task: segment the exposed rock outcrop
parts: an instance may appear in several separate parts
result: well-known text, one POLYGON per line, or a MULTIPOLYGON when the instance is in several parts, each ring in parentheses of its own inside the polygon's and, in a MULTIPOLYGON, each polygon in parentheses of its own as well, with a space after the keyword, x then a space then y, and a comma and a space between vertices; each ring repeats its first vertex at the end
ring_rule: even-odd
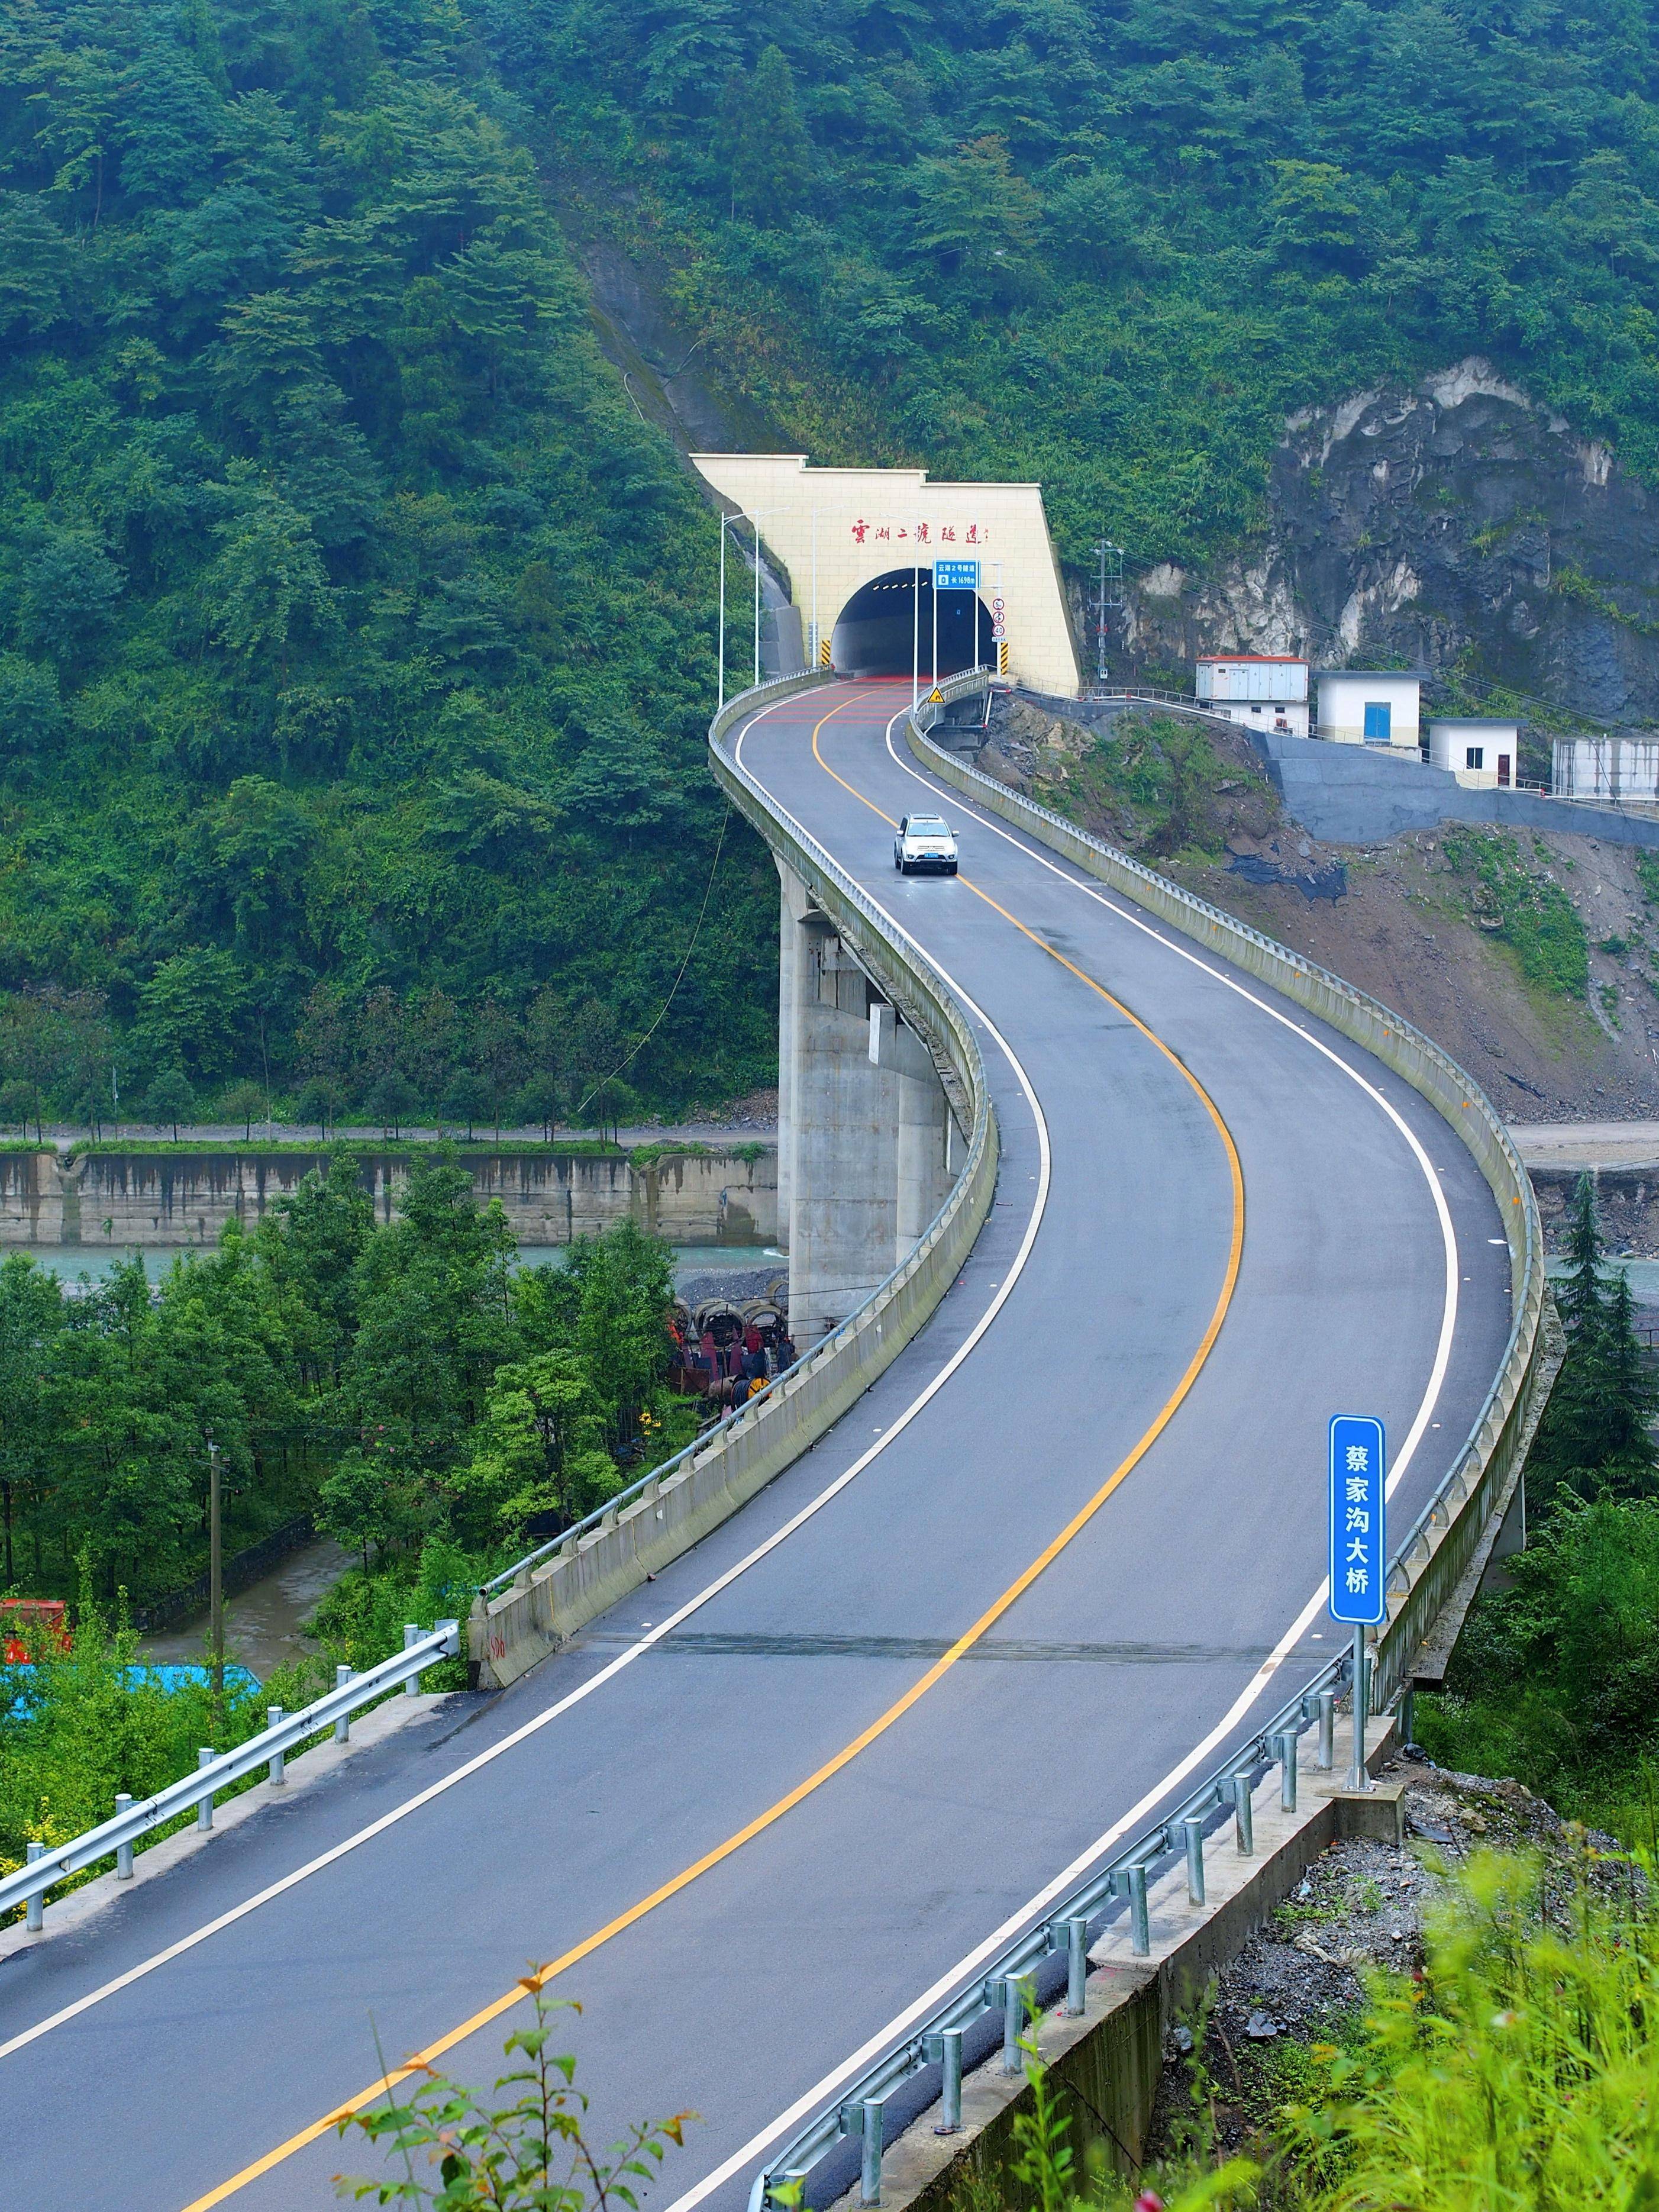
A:
POLYGON ((1127 611, 1125 647, 1136 662, 1179 665, 1200 651, 1304 652, 1322 664, 1401 658, 1443 673, 1459 664, 1477 687, 1498 682, 1614 726, 1659 720, 1659 497, 1619 465, 1606 446, 1585 436, 1475 358, 1427 377, 1413 388, 1385 386, 1291 417, 1274 459, 1268 495, 1273 519, 1266 543, 1200 576, 1164 562, 1136 580, 1127 611))

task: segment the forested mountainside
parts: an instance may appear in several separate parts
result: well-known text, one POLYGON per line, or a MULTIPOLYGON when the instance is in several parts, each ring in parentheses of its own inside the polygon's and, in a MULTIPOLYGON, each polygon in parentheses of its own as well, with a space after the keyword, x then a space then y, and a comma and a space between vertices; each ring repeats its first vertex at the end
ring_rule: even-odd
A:
MULTIPOLYGON (((290 1092, 309 1074, 350 1104, 386 1085, 482 1114, 531 1076, 576 1092, 607 1073, 659 1013, 696 932, 725 815, 701 763, 714 671, 714 525, 662 438, 643 426, 592 339, 584 293, 544 203, 520 125, 453 8, 328 0, 186 0, 180 7, 20 0, 0 24, 0 1075, 15 1121, 37 1091, 64 1114, 180 1079, 204 1101, 237 1075, 290 1092)), ((728 834, 705 921, 673 1007, 629 1077, 660 1103, 732 1094, 766 1078, 772 1056, 768 993, 747 986, 774 913, 775 880, 757 842, 728 834)))
POLYGON ((1066 557, 1080 562, 1103 531, 1140 562, 1200 562, 1264 520, 1269 455, 1289 411, 1480 351, 1647 475, 1659 469, 1659 82, 1651 11, 1632 0, 1589 11, 1553 0, 1341 0, 1316 9, 1272 0, 473 0, 469 3, 493 58, 537 111, 537 146, 576 223, 635 253, 732 387, 759 402, 787 441, 823 460, 921 460, 943 475, 1040 477, 1066 557))
POLYGON ((769 1054, 771 885, 758 846, 732 824, 694 948, 723 817, 700 764, 712 669, 714 526, 686 477, 598 352, 569 250, 620 257, 749 421, 821 460, 921 461, 939 474, 1039 477, 1071 561, 1104 529, 1145 566, 1205 563, 1260 529, 1285 414, 1480 350, 1643 477, 1659 477, 1659 92, 1650 16, 1627 0, 1583 18, 1549 1, 1354 0, 1304 13, 1269 0, 13 0, 0 33, 0 1082, 55 1103, 252 1078, 283 1097, 315 1078, 344 1100, 586 1089, 645 1034, 691 951, 678 995, 628 1076, 653 1105, 713 1098, 763 1078, 769 1054))

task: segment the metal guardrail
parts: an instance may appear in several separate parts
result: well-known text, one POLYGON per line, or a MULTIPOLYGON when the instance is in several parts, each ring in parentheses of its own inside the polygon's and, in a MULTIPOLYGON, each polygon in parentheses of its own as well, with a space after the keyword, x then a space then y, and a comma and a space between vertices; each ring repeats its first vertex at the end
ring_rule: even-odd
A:
POLYGON ((57 1882, 113 1856, 118 1878, 131 1878, 134 1845, 140 1838, 194 1810, 201 1829, 210 1829, 216 1795, 266 1765, 273 1785, 284 1784, 286 1758, 331 1729, 337 1741, 347 1741, 351 1715, 400 1686, 417 1694, 419 1674, 440 1660, 458 1656, 460 1650, 460 1624, 451 1619, 422 1633, 414 1624, 404 1627, 404 1650, 360 1674, 340 1667, 334 1688, 293 1716, 270 1707, 267 1728, 225 1754, 204 1753, 197 1770, 138 1803, 118 1796, 114 1817, 62 1845, 30 1844, 28 1863, 0 1879, 0 1919, 20 1905, 27 1905, 29 1928, 41 1929, 46 1894, 57 1882))
MULTIPOLYGON (((1409 1689, 1408 1665, 1431 1622, 1455 1588, 1482 1526, 1541 1408, 1537 1384, 1546 1299, 1542 1231, 1529 1179, 1499 1115, 1446 1053, 1386 1007, 1328 972, 939 749, 924 734, 937 717, 927 708, 908 718, 914 751, 946 781, 1018 823, 1028 814, 1060 834, 1043 840, 1060 849, 1091 848, 1109 882, 1225 956, 1231 938, 1248 969, 1277 985, 1386 1060, 1453 1124, 1499 1198, 1514 1264, 1512 1327, 1501 1366, 1467 1443, 1390 1561, 1389 1614, 1368 1662, 1370 1706, 1380 1711, 1409 1689), (1457 1116, 1478 1114, 1478 1133, 1457 1116)), ((844 2138, 860 2138, 863 2203, 879 2203, 885 2103, 904 2081, 936 2066, 946 2127, 959 2123, 964 2032, 1000 2011, 1005 2057, 1012 2064, 1033 1972, 1058 1951, 1066 1956, 1068 2009, 1080 2013, 1092 1927, 1115 1899, 1127 1901, 1133 1951, 1148 1951, 1147 1876, 1178 1848, 1185 1854, 1191 1898, 1203 1902, 1205 1826, 1224 1808, 1232 1810, 1242 1851, 1251 1849, 1249 1791, 1264 1761, 1281 1765, 1285 1808, 1294 1808, 1299 1734, 1317 1715, 1320 1767, 1330 1767, 1335 1695, 1352 1668, 1347 1654, 1330 1662, 1172 1812, 1118 1850, 969 1983, 792 2138, 755 2179, 750 2212, 763 2212, 844 2138)))
POLYGON ((1311 1725, 1318 1729, 1316 1768, 1326 1772, 1334 1766, 1334 1717, 1338 1695, 1352 1671, 1352 1655, 1334 1658, 1162 1820, 1118 1849, 965 1985, 787 2142, 750 2185, 750 2212, 759 2212, 802 2191, 811 2168, 847 2137, 860 2139, 860 2203, 878 2205, 885 2104, 902 2085, 932 2068, 938 2070, 942 2132, 959 2129, 965 2057, 981 2063, 992 2054, 963 2050, 973 2028, 994 2017, 1000 2019, 1004 2066, 1014 2073, 1032 2003, 1048 1999, 1037 1979, 1047 1961, 1063 1958, 1066 2009, 1073 2017, 1083 2014, 1090 1946, 1120 1904, 1128 1918, 1133 1954, 1149 1954, 1148 1883, 1177 1855, 1185 1861, 1189 1899, 1205 1902, 1205 1846, 1211 1826, 1231 1815, 1240 1854, 1254 1851, 1252 1796, 1265 1769, 1279 1766, 1283 1809, 1296 1810, 1302 1736, 1311 1725))

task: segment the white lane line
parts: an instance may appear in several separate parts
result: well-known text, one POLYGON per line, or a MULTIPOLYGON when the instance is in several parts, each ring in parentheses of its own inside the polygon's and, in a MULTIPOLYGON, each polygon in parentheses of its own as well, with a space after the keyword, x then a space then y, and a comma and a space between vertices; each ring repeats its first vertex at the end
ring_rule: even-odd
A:
MULTIPOLYGON (((2 2060, 130 1987, 327 1868, 474 1775, 594 1693, 778 1547, 855 1480, 910 1424, 940 1391, 982 1340, 1016 1287, 1033 1249, 1048 1200, 1052 1164, 1048 1127, 1030 1077, 1005 1038, 957 983, 939 969, 947 984, 981 1020, 1007 1061, 1031 1111, 1039 1149, 1040 1171, 1027 1224, 1013 1261, 980 1318, 958 1347, 873 1443, 793 1516, 678 1609, 584 1683, 455 1771, 238 1905, 0 2045, 2 2060)), ((744 734, 767 712, 767 708, 744 726, 744 734)))
POLYGON ((665 2212, 688 2212, 761 2159, 772 2144, 832 2101, 850 2081, 920 2024, 939 2005, 1084 1876, 1094 1862, 1140 1824, 1247 1717, 1325 1601, 1322 1585, 1221 1720, 1169 1772, 1037 1893, 861 2046, 700 2182, 672 2201, 665 2212))
MULTIPOLYGON (((672 2201, 665 2212, 688 2212, 757 2161, 779 2139, 818 2112, 1078 1881, 1096 1861, 1149 1816, 1246 1718, 1326 1604, 1328 1583, 1326 1577, 1220 1721, 1145 1795, 1036 1893, 860 2047, 696 2185, 672 2201)), ((1066 883, 1218 981, 1329 1059, 1377 1103, 1401 1133, 1419 1164, 1435 1202, 1447 1258, 1442 1330, 1425 1395, 1387 1485, 1391 1496, 1417 1449, 1443 1385, 1456 1316, 1458 1268, 1455 1228, 1431 1164, 1415 1133, 1382 1092, 1322 1041, 1231 978, 1076 878, 970 809, 975 819, 1066 883)), ((932 792, 934 785, 899 759, 891 741, 897 714, 887 725, 886 743, 895 763, 932 792)))
POLYGON ((1341 1055, 1309 1030, 1182 943, 1172 939, 1132 909, 1079 878, 983 813, 949 787, 933 780, 898 757, 892 732, 902 714, 890 719, 885 730, 886 750, 896 766, 933 794, 944 789, 966 806, 975 822, 1014 847, 1024 857, 1224 986, 1304 1042, 1346 1074, 1391 1121, 1415 1157, 1433 1201, 1442 1233, 1444 1265, 1444 1291, 1442 1324, 1428 1390, 1402 1447, 1395 1457, 1385 1490, 1394 1495, 1420 1443, 1448 1369, 1457 1316, 1460 1263, 1454 1223, 1439 1181, 1443 1171, 1435 1166, 1416 1133, 1386 1095, 1341 1055))

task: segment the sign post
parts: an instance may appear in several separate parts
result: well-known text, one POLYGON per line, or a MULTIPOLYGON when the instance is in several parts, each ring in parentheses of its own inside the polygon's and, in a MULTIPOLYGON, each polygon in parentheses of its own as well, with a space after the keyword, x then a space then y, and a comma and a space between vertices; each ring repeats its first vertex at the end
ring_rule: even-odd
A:
POLYGON ((1382 1422, 1372 1417, 1335 1415, 1329 1424, 1329 1611, 1334 1620, 1353 1626, 1353 1743, 1349 1788, 1363 1790, 1370 1787, 1364 1752, 1370 1695, 1364 1629, 1382 1623, 1386 1610, 1386 1438, 1382 1422))

